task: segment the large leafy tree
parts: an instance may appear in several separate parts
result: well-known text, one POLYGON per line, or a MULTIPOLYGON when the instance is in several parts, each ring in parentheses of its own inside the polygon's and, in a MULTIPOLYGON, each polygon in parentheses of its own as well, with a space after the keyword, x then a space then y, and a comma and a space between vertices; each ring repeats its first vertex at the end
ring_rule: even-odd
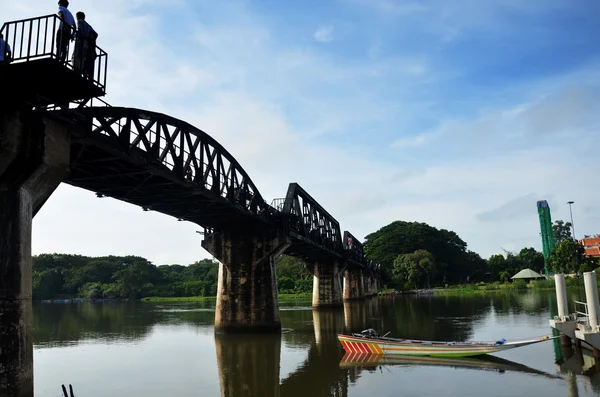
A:
POLYGON ((572 236, 571 231, 572 224, 569 222, 565 222, 561 220, 556 220, 552 226, 553 236, 554 234, 555 246, 558 247, 564 240, 573 240, 572 236))
POLYGON ((543 270, 544 266, 544 258, 542 253, 537 251, 533 248, 523 248, 519 253, 519 258, 524 269, 525 268, 529 268, 535 271, 539 271, 543 270))
POLYGON ((431 279, 432 283, 442 284, 445 280, 450 283, 464 281, 468 276, 473 277, 478 274, 484 273, 485 264, 477 254, 467 252, 467 245, 455 232, 443 229, 438 229, 424 223, 396 221, 366 236, 365 253, 369 259, 381 264, 383 272, 382 276, 384 283, 392 283, 394 262, 399 255, 413 253, 418 250, 425 250, 432 254, 435 259, 437 272, 435 277, 431 279))
POLYGON ((598 262, 596 258, 586 256, 583 245, 570 239, 566 239, 557 247, 548 259, 548 266, 554 271, 558 273, 581 273, 593 270, 598 266, 598 262))

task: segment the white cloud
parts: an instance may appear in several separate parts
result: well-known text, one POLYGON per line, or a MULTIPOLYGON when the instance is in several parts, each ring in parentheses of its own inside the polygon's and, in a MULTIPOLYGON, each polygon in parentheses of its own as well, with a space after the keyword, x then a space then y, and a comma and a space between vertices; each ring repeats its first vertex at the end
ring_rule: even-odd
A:
POLYGON ((313 36, 317 42, 329 42, 333 40, 333 27, 331 26, 326 26, 324 27, 319 27, 315 32, 313 36))
POLYGON ((412 136, 404 137, 400 138, 393 142, 391 146, 395 148, 403 148, 418 147, 423 145, 431 140, 434 136, 434 134, 428 133, 422 133, 412 136))
POLYGON ((429 10, 430 8, 420 2, 412 1, 384 0, 346 0, 350 3, 353 3, 358 5, 370 7, 385 14, 401 15, 404 16, 429 10))

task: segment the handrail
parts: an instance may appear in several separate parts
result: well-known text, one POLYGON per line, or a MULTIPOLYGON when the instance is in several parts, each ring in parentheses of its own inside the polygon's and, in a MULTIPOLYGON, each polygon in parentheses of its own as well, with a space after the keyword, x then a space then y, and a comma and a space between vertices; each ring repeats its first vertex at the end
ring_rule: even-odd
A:
MULTIPOLYGON (((64 20, 54 13, 42 16, 5 22, 0 30, 4 34, 4 39, 11 47, 11 63, 20 63, 43 59, 55 59, 61 62, 58 52, 57 40, 62 39, 62 35, 58 38, 58 27, 64 20)), ((95 46, 96 55, 91 72, 90 81, 104 92, 106 91, 106 85, 108 54, 100 46, 95 46)), ((66 58, 63 62, 65 66, 84 75, 83 67, 76 68, 70 56, 70 40, 66 51, 66 58)), ((75 33, 74 29, 70 26, 71 34, 75 33)))
MULTIPOLYGON (((28 18, 7 22, 4 23, 2 27, 3 30, 4 26, 10 23, 19 23, 24 22, 31 21, 36 19, 47 18, 55 16, 59 19, 58 15, 54 14, 48 14, 43 16, 28 18)), ((1 33, 1 29, 0 31, 1 33)))
POLYGON ((574 309, 575 313, 581 315, 582 317, 589 318, 588 307, 587 303, 578 301, 574 301, 574 309), (580 312, 582 311, 577 310, 577 306, 580 305, 584 307, 585 312, 580 312))

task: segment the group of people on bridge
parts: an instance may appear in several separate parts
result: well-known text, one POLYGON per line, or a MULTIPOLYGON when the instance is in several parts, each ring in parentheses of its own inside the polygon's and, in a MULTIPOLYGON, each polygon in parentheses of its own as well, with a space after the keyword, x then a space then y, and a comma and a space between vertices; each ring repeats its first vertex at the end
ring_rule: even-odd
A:
POLYGON ((69 4, 69 0, 58 0, 59 7, 58 11, 58 15, 61 21, 57 32, 56 41, 57 53, 59 61, 65 62, 67 58, 69 50, 69 42, 75 41, 75 44, 72 58, 74 69, 80 72, 87 78, 93 79, 95 61, 97 56, 96 49, 96 42, 98 34, 85 19, 86 17, 84 12, 80 11, 76 13, 77 22, 68 8, 69 4))

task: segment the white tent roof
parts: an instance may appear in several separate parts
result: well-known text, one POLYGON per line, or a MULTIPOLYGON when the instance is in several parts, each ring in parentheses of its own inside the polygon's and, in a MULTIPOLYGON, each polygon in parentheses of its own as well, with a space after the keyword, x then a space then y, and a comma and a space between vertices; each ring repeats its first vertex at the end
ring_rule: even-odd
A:
POLYGON ((542 275, 530 269, 524 269, 519 272, 512 277, 512 279, 520 279, 539 278, 545 278, 542 275))

